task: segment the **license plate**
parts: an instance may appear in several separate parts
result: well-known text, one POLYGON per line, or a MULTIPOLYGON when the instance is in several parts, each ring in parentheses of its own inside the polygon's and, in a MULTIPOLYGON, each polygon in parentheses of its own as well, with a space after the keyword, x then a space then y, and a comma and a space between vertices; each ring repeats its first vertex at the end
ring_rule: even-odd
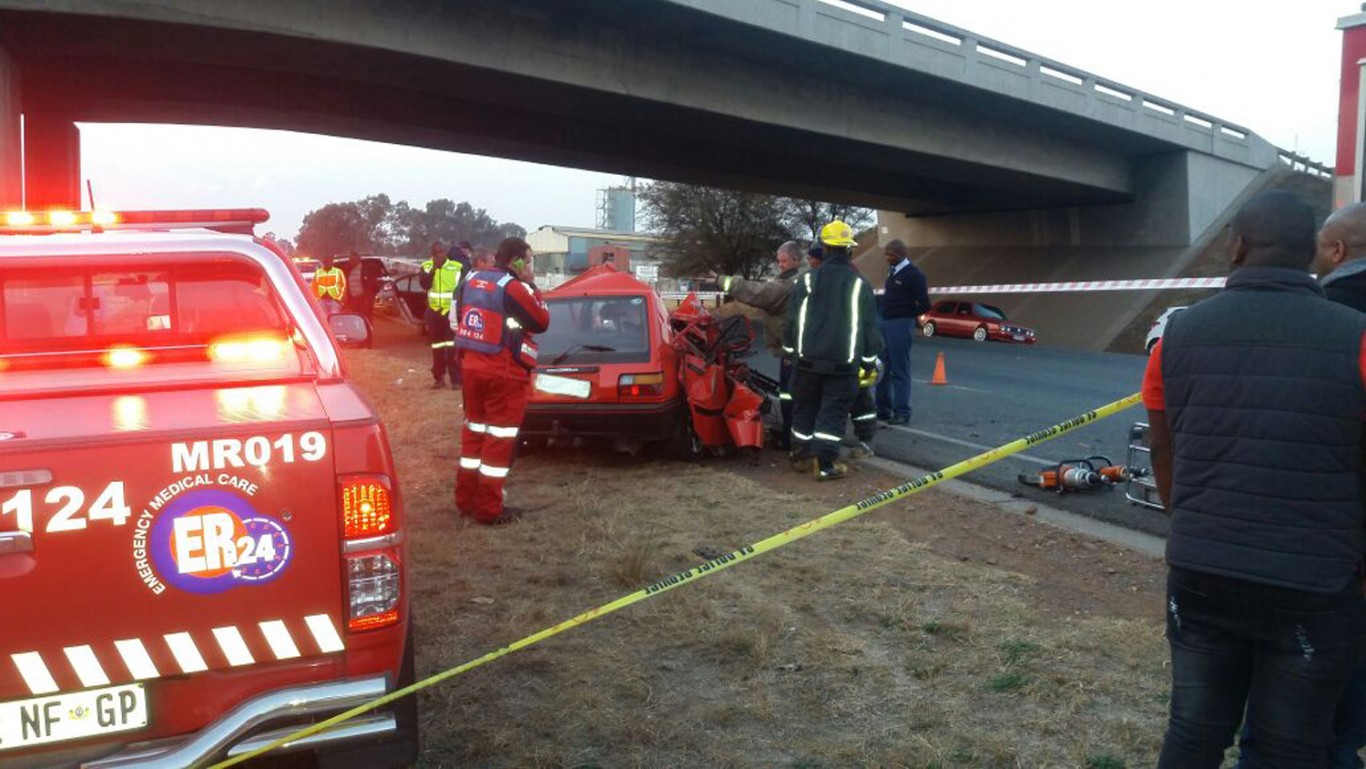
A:
POLYGON ((535 379, 534 389, 547 394, 563 396, 581 399, 588 399, 591 394, 591 385, 590 381, 547 374, 538 374, 535 379))
POLYGON ((145 687, 141 684, 129 685, 73 692, 48 697, 0 703, 0 751, 139 729, 149 725, 145 687))

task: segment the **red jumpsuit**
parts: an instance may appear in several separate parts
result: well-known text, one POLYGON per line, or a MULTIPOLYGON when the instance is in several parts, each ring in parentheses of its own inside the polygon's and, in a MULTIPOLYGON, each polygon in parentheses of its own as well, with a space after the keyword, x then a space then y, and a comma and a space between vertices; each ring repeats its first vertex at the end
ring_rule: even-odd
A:
POLYGON ((508 269, 494 268, 472 274, 462 290, 460 323, 456 343, 461 350, 464 379, 463 399, 465 411, 455 497, 458 511, 483 523, 494 523, 503 512, 503 487, 510 468, 530 389, 530 368, 535 366, 532 334, 544 332, 549 326, 549 312, 536 286, 517 279, 508 269))

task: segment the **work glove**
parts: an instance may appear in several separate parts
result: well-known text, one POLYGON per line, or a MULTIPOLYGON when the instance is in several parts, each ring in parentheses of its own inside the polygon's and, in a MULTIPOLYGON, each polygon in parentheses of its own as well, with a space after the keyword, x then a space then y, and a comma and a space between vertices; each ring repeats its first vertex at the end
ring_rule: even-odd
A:
POLYGON ((871 364, 866 364, 861 367, 859 373, 859 387, 865 389, 875 386, 882 376, 884 368, 880 359, 871 364))

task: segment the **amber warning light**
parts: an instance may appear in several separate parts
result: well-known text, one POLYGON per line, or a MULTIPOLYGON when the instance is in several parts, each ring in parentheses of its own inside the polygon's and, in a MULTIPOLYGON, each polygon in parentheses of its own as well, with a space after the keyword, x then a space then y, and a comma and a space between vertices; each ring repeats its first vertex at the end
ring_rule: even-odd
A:
POLYGON ((189 209, 185 210, 93 211, 50 210, 42 211, 7 211, 0 218, 0 234, 45 234, 59 232, 95 231, 106 229, 164 229, 181 228, 248 229, 269 219, 269 212, 258 208, 240 209, 189 209))

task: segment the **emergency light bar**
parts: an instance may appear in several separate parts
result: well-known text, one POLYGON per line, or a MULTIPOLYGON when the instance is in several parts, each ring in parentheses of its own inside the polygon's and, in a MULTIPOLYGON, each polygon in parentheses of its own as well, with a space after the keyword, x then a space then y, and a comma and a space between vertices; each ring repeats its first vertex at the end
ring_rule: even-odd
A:
POLYGON ((269 212, 259 208, 213 209, 114 211, 79 211, 57 210, 35 211, 9 211, 0 216, 0 234, 49 234, 63 232, 97 231, 117 229, 161 229, 204 228, 250 232, 253 225, 263 223, 269 219, 269 212))

